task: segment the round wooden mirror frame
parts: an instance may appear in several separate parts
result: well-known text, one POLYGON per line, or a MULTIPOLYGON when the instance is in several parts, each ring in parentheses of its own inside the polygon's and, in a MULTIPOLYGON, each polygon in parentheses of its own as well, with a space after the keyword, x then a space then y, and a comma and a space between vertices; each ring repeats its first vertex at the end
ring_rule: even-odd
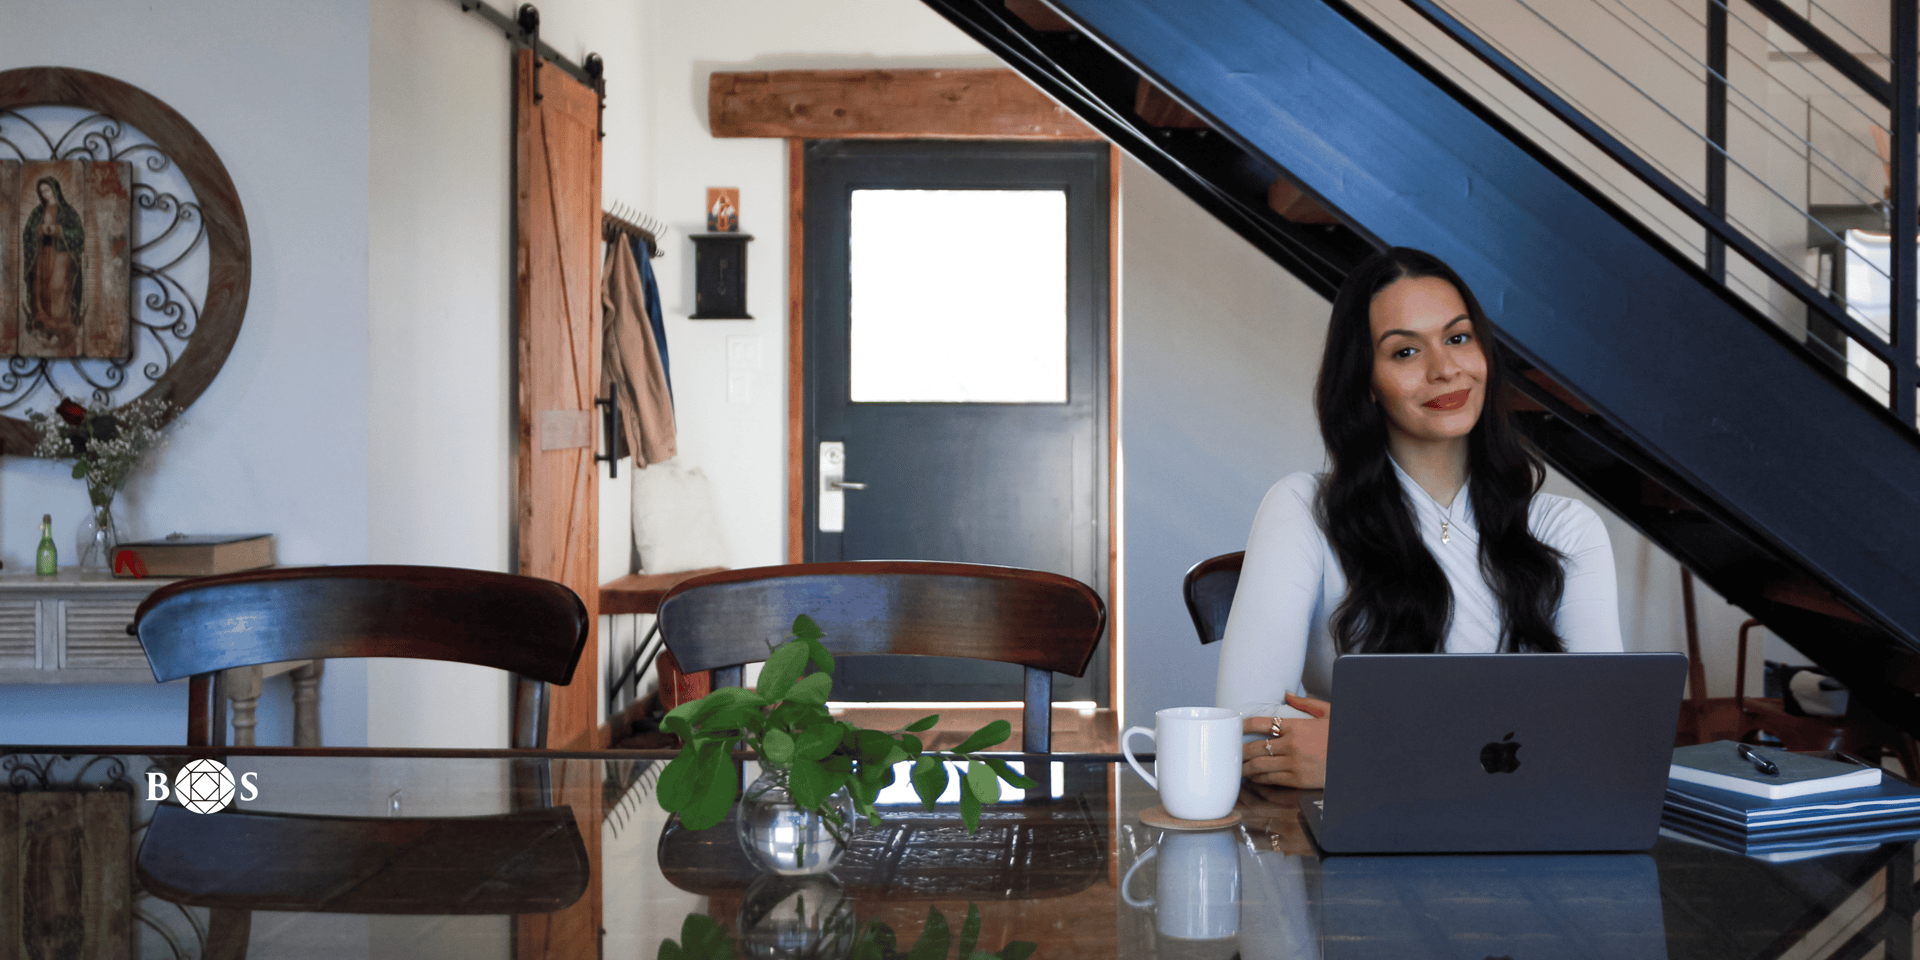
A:
MULTIPOLYGON (((90 109, 142 132, 175 164, 194 190, 203 221, 210 260, 207 288, 197 323, 182 352, 141 396, 167 400, 172 404, 169 420, 190 406, 218 374, 239 334, 250 289, 250 244, 245 218, 234 184, 212 147, 182 115, 145 91, 112 77, 73 68, 31 67, 0 72, 0 110, 34 106, 68 106, 90 109)), ((28 420, 0 415, 0 454, 30 455, 39 437, 28 420)))

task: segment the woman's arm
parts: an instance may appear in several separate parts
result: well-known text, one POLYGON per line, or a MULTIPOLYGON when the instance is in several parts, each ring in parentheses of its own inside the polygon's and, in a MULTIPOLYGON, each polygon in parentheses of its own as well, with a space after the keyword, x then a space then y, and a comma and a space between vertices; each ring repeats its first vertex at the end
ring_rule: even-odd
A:
POLYGON ((1543 540, 1565 554, 1565 584, 1554 625, 1569 652, 1619 652, 1624 649, 1619 626, 1616 569, 1608 535, 1600 516, 1584 502, 1563 499, 1543 540))
POLYGON ((1302 692, 1300 686, 1314 606, 1322 588, 1323 539, 1312 508, 1317 485, 1313 476, 1299 472, 1281 480, 1270 489, 1257 512, 1249 537, 1245 560, 1224 634, 1216 691, 1216 704, 1248 714, 1303 716, 1307 715, 1282 705, 1286 694, 1302 692))

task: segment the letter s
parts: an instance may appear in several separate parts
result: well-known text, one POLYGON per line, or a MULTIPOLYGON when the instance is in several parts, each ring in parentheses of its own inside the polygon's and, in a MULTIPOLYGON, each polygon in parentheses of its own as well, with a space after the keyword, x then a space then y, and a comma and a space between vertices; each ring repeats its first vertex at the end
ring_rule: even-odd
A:
POLYGON ((150 771, 145 774, 148 782, 148 801, 164 801, 171 794, 166 782, 166 773, 150 771))
POLYGON ((253 779, 257 776, 257 772, 249 771, 241 775, 240 783, 243 793, 239 799, 250 802, 258 798, 258 790, 253 779))

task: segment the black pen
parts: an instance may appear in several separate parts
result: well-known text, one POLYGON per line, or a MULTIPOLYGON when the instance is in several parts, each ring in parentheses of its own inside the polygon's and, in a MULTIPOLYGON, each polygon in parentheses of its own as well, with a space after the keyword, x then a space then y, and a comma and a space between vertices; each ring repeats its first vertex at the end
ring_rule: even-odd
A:
POLYGON ((1755 768, 1761 773, 1770 776, 1779 776, 1779 769, 1775 763, 1757 754, 1747 744, 1737 744, 1737 752, 1744 759, 1752 763, 1755 768))

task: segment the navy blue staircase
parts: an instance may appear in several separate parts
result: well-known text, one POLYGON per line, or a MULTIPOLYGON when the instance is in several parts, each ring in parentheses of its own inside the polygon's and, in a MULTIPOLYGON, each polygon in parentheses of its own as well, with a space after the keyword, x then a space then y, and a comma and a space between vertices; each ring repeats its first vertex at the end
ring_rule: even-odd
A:
POLYGON ((1381 243, 1412 246, 1438 253, 1469 280, 1528 376, 1517 378, 1538 407, 1524 421, 1553 464, 1681 560, 1706 582, 1849 684, 1862 703, 1903 730, 1920 731, 1920 438, 1797 342, 1339 0, 1049 0, 1063 21, 1018 11, 1028 0, 926 1, 1310 285, 1329 296, 1352 265, 1381 243), (1277 176, 1334 216, 1331 225, 1300 224, 1274 213, 1267 190, 1277 176), (1144 78, 1204 123, 1168 129, 1143 117, 1144 78))

